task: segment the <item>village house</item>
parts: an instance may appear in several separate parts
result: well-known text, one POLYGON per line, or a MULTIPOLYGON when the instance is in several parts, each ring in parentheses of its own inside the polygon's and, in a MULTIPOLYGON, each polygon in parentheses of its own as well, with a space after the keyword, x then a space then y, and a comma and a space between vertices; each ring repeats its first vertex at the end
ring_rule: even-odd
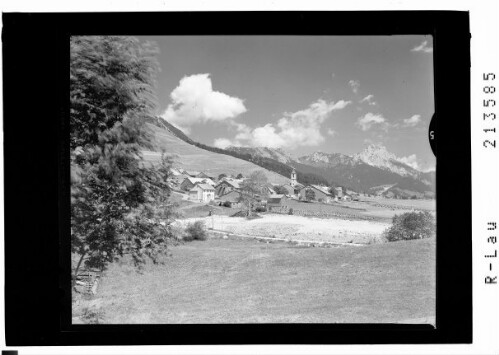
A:
POLYGON ((273 186, 272 185, 268 185, 264 187, 264 192, 265 192, 267 196, 272 197, 276 196, 277 194, 273 188, 273 186))
POLYGON ((225 207, 228 203, 228 207, 235 208, 239 208, 242 206, 241 201, 241 194, 239 191, 233 190, 219 197, 220 205, 224 205, 225 207))
POLYGON ((303 200, 307 200, 306 195, 307 190, 311 190, 314 192, 315 196, 314 201, 324 202, 327 203, 331 203, 334 199, 334 197, 328 192, 327 187, 324 187, 316 185, 309 185, 300 190, 299 195, 300 199, 303 200))
POLYGON ((285 195, 276 195, 268 198, 266 206, 267 206, 267 211, 271 212, 282 213, 288 213, 289 209, 288 205, 292 200, 285 195))
POLYGON ((212 186, 213 188, 215 185, 215 181, 214 183, 211 179, 203 178, 198 178, 186 177, 182 182, 179 188, 185 191, 190 191, 195 185, 200 184, 208 184, 212 186))
POLYGON ((336 195, 338 198, 342 198, 343 196, 343 192, 342 187, 334 187, 335 191, 336 191, 336 195))
POLYGON ((180 185, 188 176, 183 174, 178 174, 180 175, 171 175, 169 178, 169 179, 172 183, 176 185, 180 185))
POLYGON ((352 201, 360 201, 360 195, 358 193, 354 192, 353 192, 350 194, 352 201))
POLYGON ((205 178, 209 179, 213 181, 215 181, 215 177, 207 175, 206 173, 202 172, 201 172, 194 177, 199 178, 205 178))
POLYGON ((344 201, 352 201, 352 197, 350 195, 346 194, 342 197, 343 202, 344 201))
POLYGON ((238 180, 227 178, 223 178, 219 183, 215 185, 215 191, 217 196, 221 196, 231 191, 240 189, 240 184, 238 180))
POLYGON ((190 190, 189 191, 189 199, 193 201, 195 201, 207 203, 215 199, 215 192, 214 187, 208 184, 197 184, 190 190))

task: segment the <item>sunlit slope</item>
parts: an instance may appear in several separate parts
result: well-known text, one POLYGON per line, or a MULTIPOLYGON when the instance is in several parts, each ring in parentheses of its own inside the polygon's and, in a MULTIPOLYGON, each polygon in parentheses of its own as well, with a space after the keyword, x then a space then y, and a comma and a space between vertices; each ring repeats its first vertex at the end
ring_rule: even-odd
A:
POLYGON ((149 126, 154 130, 157 146, 156 151, 143 151, 145 160, 153 163, 159 161, 162 147, 168 155, 172 155, 174 159, 174 166, 183 168, 187 170, 202 171, 209 175, 217 176, 222 173, 229 175, 242 173, 245 177, 255 170, 263 170, 271 183, 277 183, 282 184, 288 182, 290 179, 275 173, 267 170, 252 163, 230 156, 211 152, 197 147, 187 143, 176 137, 168 130, 152 125, 149 126))

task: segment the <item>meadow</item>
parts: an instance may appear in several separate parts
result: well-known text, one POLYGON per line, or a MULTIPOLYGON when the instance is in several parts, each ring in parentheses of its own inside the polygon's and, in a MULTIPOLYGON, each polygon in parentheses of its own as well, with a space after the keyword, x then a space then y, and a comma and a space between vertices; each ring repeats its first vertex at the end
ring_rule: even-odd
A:
POLYGON ((74 306, 74 322, 79 323, 78 315, 90 304, 96 305, 102 310, 100 323, 112 324, 152 323, 157 324, 202 323, 379 323, 434 323, 435 309, 435 238, 361 247, 307 248, 285 244, 263 243, 252 240, 212 239, 187 243, 174 247, 164 265, 146 265, 141 275, 128 263, 114 264, 106 271, 98 294, 94 300, 74 306))

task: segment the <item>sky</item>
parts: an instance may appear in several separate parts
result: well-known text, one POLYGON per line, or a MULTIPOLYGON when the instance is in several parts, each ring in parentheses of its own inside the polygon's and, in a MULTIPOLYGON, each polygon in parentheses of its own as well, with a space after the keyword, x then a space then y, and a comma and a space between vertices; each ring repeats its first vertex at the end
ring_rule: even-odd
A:
POLYGON ((223 148, 230 146, 265 146, 283 149, 296 157, 316 152, 356 154, 372 143, 381 144, 407 164, 424 171, 435 169, 435 159, 429 145, 427 135, 429 123, 434 111, 432 36, 415 36, 184 36, 140 37, 156 42, 160 50, 158 58, 161 68, 157 83, 159 105, 157 114, 181 129, 193 139, 202 143, 223 148))

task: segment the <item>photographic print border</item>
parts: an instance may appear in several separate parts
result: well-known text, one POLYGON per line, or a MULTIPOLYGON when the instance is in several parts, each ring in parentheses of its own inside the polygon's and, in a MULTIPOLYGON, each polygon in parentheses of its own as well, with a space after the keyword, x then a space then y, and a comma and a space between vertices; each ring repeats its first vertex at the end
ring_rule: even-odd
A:
POLYGON ((223 12, 3 14, 5 186, 6 340, 8 346, 52 345, 282 344, 392 344, 469 343, 472 339, 471 212, 470 76, 469 16, 467 12, 443 11, 368 11, 362 12, 223 12), (90 35, 325 35, 398 35, 411 34, 432 35, 434 45, 435 133, 437 145, 437 267, 436 328, 430 325, 388 324, 300 324, 142 325, 71 325, 69 186, 69 129, 67 119, 69 112, 69 36, 90 35))

